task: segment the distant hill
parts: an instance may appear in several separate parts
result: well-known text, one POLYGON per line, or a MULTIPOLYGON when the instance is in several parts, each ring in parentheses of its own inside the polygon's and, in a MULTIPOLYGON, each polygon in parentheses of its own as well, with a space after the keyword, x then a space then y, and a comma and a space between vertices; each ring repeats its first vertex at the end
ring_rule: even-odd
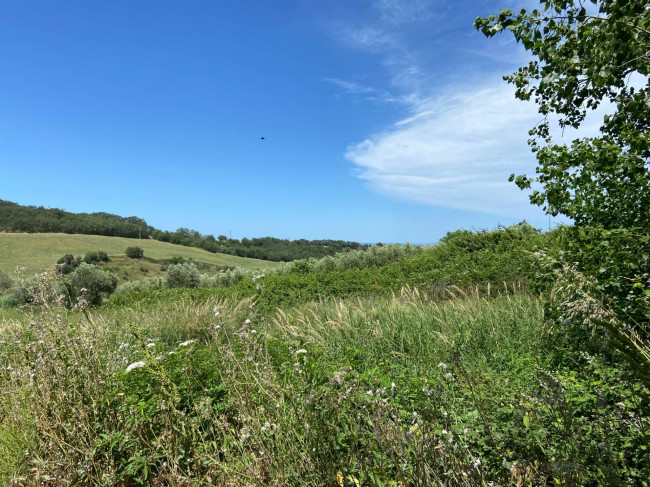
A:
POLYGON ((343 251, 362 249, 369 246, 353 242, 338 240, 286 240, 269 237, 236 240, 224 236, 204 235, 197 231, 187 228, 180 228, 173 232, 160 230, 148 225, 144 219, 135 216, 123 217, 108 213, 73 213, 58 209, 21 205, 0 199, 0 232, 57 233, 95 235, 130 238, 150 238, 188 247, 195 247, 213 253, 220 253, 271 261, 290 261, 300 259, 326 257, 343 251))
POLYGON ((178 257, 215 266, 229 266, 249 268, 265 268, 279 265, 273 262, 212 253, 199 249, 186 247, 150 239, 137 240, 120 237, 111 237, 91 235, 72 235, 57 233, 0 233, 0 269, 13 274, 17 267, 24 268, 23 274, 28 275, 54 267, 59 258, 66 254, 83 256, 88 252, 102 250, 112 257, 114 262, 138 262, 138 267, 151 268, 149 259, 162 260, 178 257), (131 246, 140 246, 144 251, 145 260, 137 261, 123 257, 126 249, 131 246))

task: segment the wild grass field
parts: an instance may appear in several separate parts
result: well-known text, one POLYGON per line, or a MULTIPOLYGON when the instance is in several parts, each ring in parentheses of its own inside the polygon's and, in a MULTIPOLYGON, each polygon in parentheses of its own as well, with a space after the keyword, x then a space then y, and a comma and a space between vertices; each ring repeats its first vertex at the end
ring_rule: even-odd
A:
POLYGON ((454 232, 432 249, 376 248, 326 261, 298 261, 266 275, 249 275, 211 287, 137 290, 111 297, 104 306, 91 308, 82 300, 67 308, 48 295, 57 278, 43 279, 38 299, 26 307, 0 310, 0 483, 4 485, 346 486, 647 485, 650 477, 648 389, 615 350, 602 346, 601 337, 576 319, 553 319, 548 299, 536 285, 535 248, 553 246, 554 235, 541 235, 523 226, 489 232, 454 232))
POLYGON ((29 276, 52 268, 60 257, 66 254, 83 255, 87 252, 102 250, 110 256, 123 256, 127 247, 138 246, 144 250, 145 257, 158 260, 179 257, 218 266, 232 266, 250 269, 259 268, 269 268, 279 265, 278 263, 223 254, 215 254, 200 249, 182 246, 150 239, 134 239, 93 235, 79 235, 55 233, 0 233, 0 269, 12 275, 17 268, 24 268, 23 274, 29 276))

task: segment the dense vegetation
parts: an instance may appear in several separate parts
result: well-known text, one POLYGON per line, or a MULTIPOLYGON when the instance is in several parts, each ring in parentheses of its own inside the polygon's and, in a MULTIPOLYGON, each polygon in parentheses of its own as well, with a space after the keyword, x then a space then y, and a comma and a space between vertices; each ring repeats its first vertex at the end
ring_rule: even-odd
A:
MULTIPOLYGON (((396 485, 646 485, 650 477, 648 388, 625 363, 624 357, 580 323, 557 316, 544 317, 544 301, 531 289, 542 281, 534 251, 561 252, 566 229, 543 235, 525 224, 491 231, 452 231, 434 248, 387 246, 320 260, 293 262, 264 275, 233 269, 203 288, 196 268, 186 262, 169 265, 169 285, 163 280, 156 289, 128 291, 110 298, 111 306, 92 309, 86 280, 70 311, 47 299, 57 276, 44 276, 35 286, 36 302, 23 317, 6 310, 0 345, 0 480, 26 485, 73 483, 92 485, 396 485)), ((79 278, 89 277, 92 266, 82 263, 79 278)))
POLYGON ((23 206, 11 202, 0 200, 0 231, 9 232, 48 233, 59 233, 116 236, 130 238, 150 238, 161 241, 205 250, 211 252, 265 260, 286 262, 299 259, 316 258, 331 256, 343 251, 368 248, 368 246, 357 243, 338 240, 286 240, 270 237, 257 238, 231 239, 224 236, 203 235, 198 231, 186 228, 180 228, 173 232, 160 230, 148 225, 145 220, 137 217, 122 217, 106 213, 72 213, 57 209, 49 209, 33 206, 23 206))
POLYGON ((648 305, 650 294, 650 113, 648 109, 650 97, 650 11, 646 3, 623 0, 591 0, 592 6, 580 0, 540 1, 540 9, 515 11, 503 7, 497 15, 476 19, 474 26, 489 37, 501 32, 511 33, 534 58, 505 79, 516 86, 516 97, 522 100, 535 100, 542 120, 530 130, 529 143, 538 163, 534 177, 513 174, 510 179, 524 190, 535 188, 530 195, 531 203, 542 206, 549 214, 568 216, 576 226, 565 234, 561 252, 544 255, 542 261, 546 271, 552 271, 552 283, 559 290, 557 298, 551 302, 549 314, 581 322, 596 334, 608 336, 607 341, 627 358, 628 364, 650 386, 650 333, 648 305), (589 113, 608 101, 610 106, 596 137, 584 137, 573 140, 570 145, 554 143, 550 129, 553 114, 561 127, 579 128, 589 113))
POLYGON ((122 217, 107 213, 73 213, 58 209, 32 206, 24 206, 0 199, 0 231, 9 232, 82 234, 113 236, 132 238, 148 237, 153 229, 143 219, 136 217, 122 217))

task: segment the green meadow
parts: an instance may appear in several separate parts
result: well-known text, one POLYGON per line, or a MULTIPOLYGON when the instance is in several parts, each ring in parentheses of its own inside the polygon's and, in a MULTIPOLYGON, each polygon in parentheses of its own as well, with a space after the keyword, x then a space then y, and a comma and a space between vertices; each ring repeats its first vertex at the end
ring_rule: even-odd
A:
POLYGON ((127 247, 138 246, 144 250, 144 256, 150 259, 161 260, 179 257, 216 266, 233 266, 251 269, 277 266, 277 263, 223 254, 216 254, 195 248, 182 246, 150 239, 134 239, 119 237, 54 233, 0 233, 0 269, 12 274, 19 268, 24 275, 30 275, 53 268, 59 258, 65 254, 82 255, 88 252, 102 250, 110 256, 123 256, 127 247))

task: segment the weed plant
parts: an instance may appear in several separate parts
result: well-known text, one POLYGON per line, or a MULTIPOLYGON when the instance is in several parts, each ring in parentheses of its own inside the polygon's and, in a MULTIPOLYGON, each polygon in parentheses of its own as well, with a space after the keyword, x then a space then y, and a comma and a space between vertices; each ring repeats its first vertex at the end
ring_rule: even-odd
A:
POLYGON ((648 392, 639 384, 621 381, 622 372, 598 354, 576 353, 562 361, 553 353, 558 331, 545 325, 541 300, 513 292, 495 298, 450 287, 447 301, 435 302, 432 295, 409 287, 382 297, 312 303, 261 315, 254 300, 210 298, 203 301, 159 302, 97 311, 42 307, 38 315, 2 321, 0 357, 0 483, 20 485, 335 485, 646 485, 650 477, 648 421, 637 399, 648 392))

